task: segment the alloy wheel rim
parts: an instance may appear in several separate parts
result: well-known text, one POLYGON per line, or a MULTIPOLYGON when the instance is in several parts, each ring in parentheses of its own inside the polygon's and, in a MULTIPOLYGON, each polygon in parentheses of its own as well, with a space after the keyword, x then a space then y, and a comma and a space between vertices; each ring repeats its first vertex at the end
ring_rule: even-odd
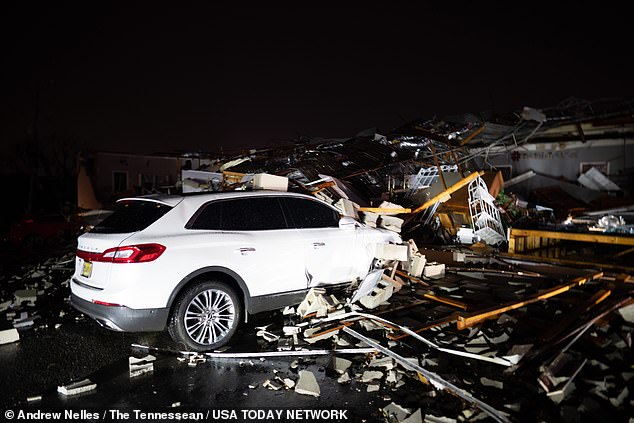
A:
POLYGON ((227 336, 233 324, 235 317, 235 308, 231 298, 225 291, 214 289, 208 289, 196 295, 190 302, 187 307, 185 312, 184 323, 185 328, 190 338, 196 342, 203 345, 210 345, 218 342, 227 336))

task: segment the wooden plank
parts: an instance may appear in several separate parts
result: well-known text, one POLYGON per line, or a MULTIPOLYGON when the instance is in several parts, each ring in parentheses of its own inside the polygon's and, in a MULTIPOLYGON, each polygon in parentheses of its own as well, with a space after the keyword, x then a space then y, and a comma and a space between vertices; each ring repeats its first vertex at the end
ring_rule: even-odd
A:
POLYGON ((414 210, 413 209, 412 214, 416 214, 426 209, 434 204, 439 201, 443 202, 448 200, 450 198, 450 194, 458 190, 464 186, 468 184, 473 180, 484 173, 483 171, 479 171, 470 174, 465 178, 459 181, 455 184, 450 187, 446 190, 438 194, 414 210))
MULTIPOLYGON (((456 314, 451 314, 451 315, 428 323, 423 326, 416 329, 412 329, 415 333, 419 333, 426 330, 437 327, 443 326, 447 324, 454 323, 457 317, 456 314)), ((410 336, 411 335, 404 333, 399 334, 401 335, 387 335, 388 339, 396 341, 410 336)))
POLYGON ((587 242, 634 246, 634 237, 622 236, 606 234, 592 233, 580 233, 564 232, 540 230, 532 230, 512 228, 510 231, 510 237, 541 237, 545 238, 565 240, 587 242))
POLYGON ((465 310, 468 308, 467 304, 461 302, 453 299, 439 296, 429 293, 423 294, 423 296, 428 299, 450 305, 465 310))
POLYGON ((482 125, 481 127, 476 130, 466 138, 460 142, 459 146, 462 146, 481 133, 485 130, 485 125, 482 125))
POLYGON ((411 208, 391 208, 369 207, 359 207, 359 211, 367 212, 371 212, 379 214, 408 214, 412 212, 411 208))
POLYGON ((561 255, 560 248, 556 246, 554 253, 554 257, 542 257, 540 258, 526 254, 514 253, 500 253, 500 257, 506 257, 518 259, 523 259, 533 261, 552 263, 557 264, 578 266, 595 268, 623 270, 630 271, 634 271, 634 267, 631 266, 609 263, 586 261, 568 259, 556 258, 561 255))
POLYGON ((473 326, 486 319, 495 317, 507 311, 513 310, 535 302, 547 299, 565 292, 572 288, 583 284, 590 280, 602 277, 604 272, 600 272, 573 279, 568 283, 554 287, 523 299, 522 301, 511 303, 479 311, 466 315, 459 315, 457 321, 457 326, 459 330, 465 329, 473 326))
POLYGON ((396 273, 398 275, 409 279, 415 282, 428 287, 431 286, 430 284, 416 277, 412 276, 405 272, 400 270, 397 270, 396 273))

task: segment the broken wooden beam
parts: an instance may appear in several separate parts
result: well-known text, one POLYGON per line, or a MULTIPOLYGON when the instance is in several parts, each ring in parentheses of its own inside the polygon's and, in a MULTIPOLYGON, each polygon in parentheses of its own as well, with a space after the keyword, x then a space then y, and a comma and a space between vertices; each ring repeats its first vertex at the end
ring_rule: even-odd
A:
POLYGON ((590 280, 602 277, 603 272, 599 272, 593 274, 576 278, 568 283, 554 287, 536 294, 520 301, 502 305, 483 310, 476 311, 467 315, 459 315, 457 319, 457 328, 460 330, 468 328, 486 319, 494 317, 507 311, 513 310, 538 301, 547 299, 567 291, 574 287, 582 285, 590 280))

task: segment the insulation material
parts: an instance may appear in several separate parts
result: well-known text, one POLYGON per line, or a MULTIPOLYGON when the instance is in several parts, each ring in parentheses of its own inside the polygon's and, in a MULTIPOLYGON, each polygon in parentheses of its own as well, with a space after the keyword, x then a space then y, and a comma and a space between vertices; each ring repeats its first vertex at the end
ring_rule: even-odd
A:
POLYGON ((254 175, 253 182, 253 189, 284 191, 288 191, 288 178, 280 176, 263 173, 259 173, 254 175))
POLYGON ((376 244, 375 257, 380 259, 389 260, 408 261, 408 246, 404 245, 397 245, 393 244, 379 243, 381 244, 376 244))
POLYGON ((469 209, 473 227, 477 236, 490 245, 497 245, 501 243, 505 240, 505 235, 499 211, 494 203, 495 199, 489 192, 485 182, 480 176, 471 181, 468 186, 469 200, 469 209))
POLYGON ((429 263, 424 267, 423 276, 427 278, 440 278, 444 277, 445 273, 445 264, 433 263, 429 263))
POLYGON ((597 169, 597 168, 593 167, 586 172, 580 175, 577 180, 579 183, 585 187, 595 191, 619 191, 621 188, 613 182, 602 173, 597 169))
POLYGON ((341 213, 344 216, 351 217, 358 220, 358 213, 359 205, 345 198, 340 198, 334 205, 341 213))
POLYGON ((300 393, 298 394, 308 395, 316 397, 320 397, 320 388, 313 373, 304 369, 299 372, 299 379, 295 386, 295 392, 300 393))

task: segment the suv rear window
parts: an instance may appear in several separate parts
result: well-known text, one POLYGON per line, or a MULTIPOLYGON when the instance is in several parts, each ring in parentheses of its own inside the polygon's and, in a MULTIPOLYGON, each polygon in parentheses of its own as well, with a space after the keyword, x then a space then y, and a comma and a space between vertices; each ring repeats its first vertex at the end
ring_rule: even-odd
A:
POLYGON ((113 213, 93 228, 90 232, 97 233, 128 233, 143 230, 156 221, 169 211, 172 207, 159 203, 148 201, 126 201, 117 204, 117 207, 113 213))

